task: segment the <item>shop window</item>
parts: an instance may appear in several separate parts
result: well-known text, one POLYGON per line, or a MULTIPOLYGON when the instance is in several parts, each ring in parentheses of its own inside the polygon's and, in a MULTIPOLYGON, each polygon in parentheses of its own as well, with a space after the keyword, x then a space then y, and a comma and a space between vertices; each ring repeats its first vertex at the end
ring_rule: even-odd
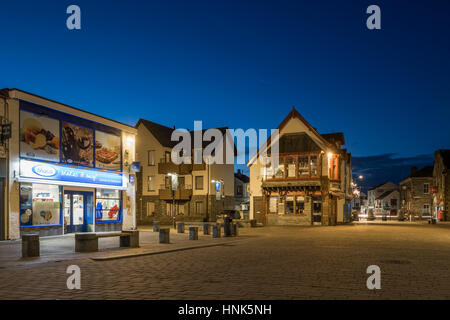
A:
POLYGON ((339 180, 339 162, 338 155, 334 155, 330 158, 329 162, 330 172, 330 180, 339 180))
POLYGON ((269 213, 271 213, 276 214, 278 211, 278 198, 277 196, 273 196, 269 198, 269 213))
POLYGON ((296 158, 289 157, 285 159, 286 166, 287 172, 287 177, 292 178, 292 177, 296 177, 296 171, 295 166, 296 168, 295 159, 296 158))
POLYGON ((319 173, 318 168, 318 156, 311 156, 310 158, 311 172, 311 176, 316 177, 314 176, 318 176, 319 173))
POLYGON ((96 222, 116 222, 120 221, 121 215, 121 198, 119 190, 103 189, 97 189, 96 196, 96 222))
POLYGON ((285 172, 284 159, 282 158, 279 159, 280 163, 278 164, 278 168, 276 170, 275 177, 278 178, 284 178, 285 176, 285 172))
POLYGON ((298 173, 299 177, 304 177, 309 176, 309 175, 308 156, 300 156, 298 159, 298 173))
POLYGON ((294 196, 288 196, 286 197, 285 212, 287 214, 293 214, 294 212, 294 196))
POLYGON ((61 192, 60 187, 56 185, 38 184, 28 184, 22 183, 20 186, 20 222, 21 226, 38 226, 61 225, 61 192))
POLYGON ((295 214, 303 214, 304 212, 305 206, 304 201, 304 197, 302 196, 298 196, 296 197, 295 210, 295 214))

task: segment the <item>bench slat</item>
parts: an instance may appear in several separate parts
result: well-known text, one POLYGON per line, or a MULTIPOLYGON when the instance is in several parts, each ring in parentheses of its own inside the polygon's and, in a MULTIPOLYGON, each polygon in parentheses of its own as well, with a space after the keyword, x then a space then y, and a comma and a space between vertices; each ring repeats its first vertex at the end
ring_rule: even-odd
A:
POLYGON ((118 232, 114 232, 116 233, 105 233, 97 234, 98 239, 99 238, 108 237, 125 236, 130 236, 130 234, 128 233, 118 232))

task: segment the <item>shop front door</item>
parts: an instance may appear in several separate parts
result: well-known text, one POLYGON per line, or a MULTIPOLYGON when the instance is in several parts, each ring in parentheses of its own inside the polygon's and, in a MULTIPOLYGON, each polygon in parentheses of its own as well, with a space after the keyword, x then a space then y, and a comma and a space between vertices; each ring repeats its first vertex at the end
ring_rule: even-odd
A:
POLYGON ((92 225, 93 221, 93 192, 75 191, 64 191, 64 232, 67 233, 85 232, 88 231, 88 225, 92 225))

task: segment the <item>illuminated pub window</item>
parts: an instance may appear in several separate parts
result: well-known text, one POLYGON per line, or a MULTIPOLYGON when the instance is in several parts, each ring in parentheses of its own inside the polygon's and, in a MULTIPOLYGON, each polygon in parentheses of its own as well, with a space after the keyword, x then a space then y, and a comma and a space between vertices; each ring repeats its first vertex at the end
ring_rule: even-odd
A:
POLYGON ((40 226, 61 225, 61 196, 60 187, 56 185, 41 184, 21 183, 20 186, 20 222, 21 226, 40 226))
POLYGON ((96 222, 117 222, 121 220, 121 198, 119 190, 103 189, 97 189, 96 196, 96 222))

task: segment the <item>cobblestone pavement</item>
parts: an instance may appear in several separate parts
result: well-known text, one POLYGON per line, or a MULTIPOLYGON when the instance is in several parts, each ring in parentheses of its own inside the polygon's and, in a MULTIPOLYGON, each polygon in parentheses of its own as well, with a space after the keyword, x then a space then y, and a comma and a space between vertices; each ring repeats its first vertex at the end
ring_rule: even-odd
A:
POLYGON ((450 299, 450 225, 366 225, 360 224, 334 227, 268 227, 252 229, 241 229, 244 240, 219 246, 154 255, 106 261, 94 261, 90 259, 33 264, 0 269, 0 299, 256 299, 450 299), (81 290, 68 290, 66 286, 66 267, 72 263, 81 267, 81 290), (366 267, 374 264, 381 268, 381 290, 367 290, 366 285, 366 267))

